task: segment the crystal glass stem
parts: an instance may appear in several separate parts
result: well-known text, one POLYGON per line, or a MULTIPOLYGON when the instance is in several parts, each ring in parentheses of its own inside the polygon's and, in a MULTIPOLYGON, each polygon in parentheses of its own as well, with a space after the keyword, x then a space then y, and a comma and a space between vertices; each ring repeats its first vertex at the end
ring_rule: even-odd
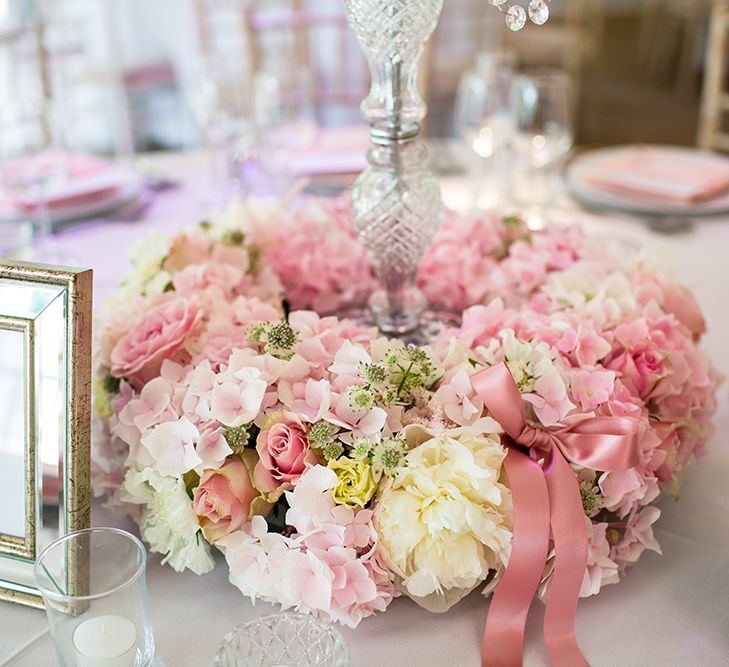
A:
POLYGON ((440 221, 442 205, 437 181, 427 167, 427 149, 419 138, 421 121, 427 108, 417 92, 416 82, 419 61, 425 44, 435 29, 444 0, 344 0, 347 18, 367 57, 372 77, 370 93, 360 106, 371 127, 371 147, 368 153, 369 167, 357 178, 352 195, 353 221, 360 239, 372 258, 381 286, 369 302, 373 316, 381 331, 390 334, 406 334, 418 328, 427 301, 415 285, 415 276, 423 255, 432 241, 440 221))

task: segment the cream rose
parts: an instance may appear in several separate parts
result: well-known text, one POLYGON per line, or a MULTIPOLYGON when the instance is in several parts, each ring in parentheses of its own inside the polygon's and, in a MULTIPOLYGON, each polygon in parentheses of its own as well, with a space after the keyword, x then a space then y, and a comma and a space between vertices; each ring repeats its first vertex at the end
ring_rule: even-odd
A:
POLYGON ((409 426, 403 432, 413 448, 407 453, 405 465, 395 477, 384 481, 376 498, 374 521, 379 536, 381 552, 387 565, 397 574, 399 589, 429 611, 444 611, 457 602, 486 578, 490 570, 500 569, 508 561, 511 540, 512 510, 510 491, 501 480, 501 470, 505 452, 496 435, 483 435, 468 429, 457 429, 435 436, 419 426, 409 426))

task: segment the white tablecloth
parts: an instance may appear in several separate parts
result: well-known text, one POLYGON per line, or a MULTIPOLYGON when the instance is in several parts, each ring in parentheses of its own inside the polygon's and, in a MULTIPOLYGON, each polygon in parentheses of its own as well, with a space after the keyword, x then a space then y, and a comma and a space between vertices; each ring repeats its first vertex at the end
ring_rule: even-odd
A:
MULTIPOLYGON (((729 663, 729 392, 727 385, 720 386, 716 433, 706 456, 686 474, 680 501, 663 500, 663 515, 655 530, 665 555, 648 552, 618 585, 605 587, 599 596, 581 601, 576 622, 580 644, 593 667, 632 667, 655 666, 719 667, 729 663)), ((169 667, 211 666, 219 641, 235 624, 272 609, 263 603, 255 607, 227 582, 225 563, 219 559, 215 571, 203 577, 177 573, 159 564, 159 556, 151 555, 147 576, 158 655, 169 667)), ((386 614, 367 619, 354 631, 342 630, 350 646, 353 667, 396 667, 407 664, 422 667, 474 667, 479 666, 482 630, 488 603, 474 593, 444 616, 427 613, 406 599, 396 600, 386 614)), ((674 267, 676 275, 696 292, 710 327, 704 343, 722 373, 729 376, 729 219, 707 220, 686 236, 663 237, 650 233, 634 220, 601 218, 576 212, 576 207, 565 200, 566 214, 581 219, 594 232, 631 239, 658 253, 674 267)), ((67 231, 60 243, 95 268, 97 296, 106 295, 126 269, 129 246, 155 229, 166 231, 191 223, 200 215, 194 193, 183 189, 158 195, 142 222, 130 223, 95 223, 67 231)), ((54 665, 53 649, 43 612, 0 602, 0 666, 39 667, 54 665)), ((548 665, 541 639, 541 605, 536 604, 527 632, 526 666, 548 665)), ((161 170, 192 181, 204 166, 198 157, 175 156, 158 159, 161 170)), ((445 202, 459 207, 469 195, 469 189, 460 179, 443 179, 445 202)), ((131 526, 96 507, 93 516, 93 524, 131 526)))

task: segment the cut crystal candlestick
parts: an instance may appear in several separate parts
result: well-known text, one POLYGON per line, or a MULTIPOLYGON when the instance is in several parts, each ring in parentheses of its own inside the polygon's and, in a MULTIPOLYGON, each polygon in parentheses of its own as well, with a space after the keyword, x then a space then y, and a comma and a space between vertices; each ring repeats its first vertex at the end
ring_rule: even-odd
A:
POLYGON ((371 128, 371 146, 368 152, 369 165, 356 181, 352 193, 353 222, 361 241, 371 256, 380 284, 370 301, 370 308, 376 324, 383 333, 416 339, 418 330, 438 319, 427 313, 425 297, 415 284, 417 269, 439 226, 442 210, 439 186, 434 176, 427 168, 427 149, 420 138, 420 123, 426 114, 426 107, 417 90, 416 83, 418 65, 426 42, 436 27, 444 0, 345 0, 347 19, 365 53, 372 75, 371 91, 360 107, 371 128))

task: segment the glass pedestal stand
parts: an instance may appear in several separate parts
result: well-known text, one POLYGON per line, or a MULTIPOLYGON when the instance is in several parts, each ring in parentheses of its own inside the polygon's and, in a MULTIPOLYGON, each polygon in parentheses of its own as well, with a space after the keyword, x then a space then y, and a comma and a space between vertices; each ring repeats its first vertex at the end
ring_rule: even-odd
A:
POLYGON ((453 314, 428 309, 425 297, 415 284, 417 269, 439 226, 442 214, 440 191, 437 181, 427 167, 427 149, 420 138, 421 123, 427 108, 417 92, 416 82, 418 66, 424 45, 437 25, 444 0, 345 0, 347 19, 366 55, 372 75, 371 90, 360 107, 371 127, 368 166, 355 182, 352 194, 353 222, 361 243, 365 246, 373 262, 381 286, 370 298, 369 313, 348 311, 339 315, 375 322, 382 333, 403 338, 407 342, 424 343, 436 337, 444 327, 457 324, 458 318, 453 314))

